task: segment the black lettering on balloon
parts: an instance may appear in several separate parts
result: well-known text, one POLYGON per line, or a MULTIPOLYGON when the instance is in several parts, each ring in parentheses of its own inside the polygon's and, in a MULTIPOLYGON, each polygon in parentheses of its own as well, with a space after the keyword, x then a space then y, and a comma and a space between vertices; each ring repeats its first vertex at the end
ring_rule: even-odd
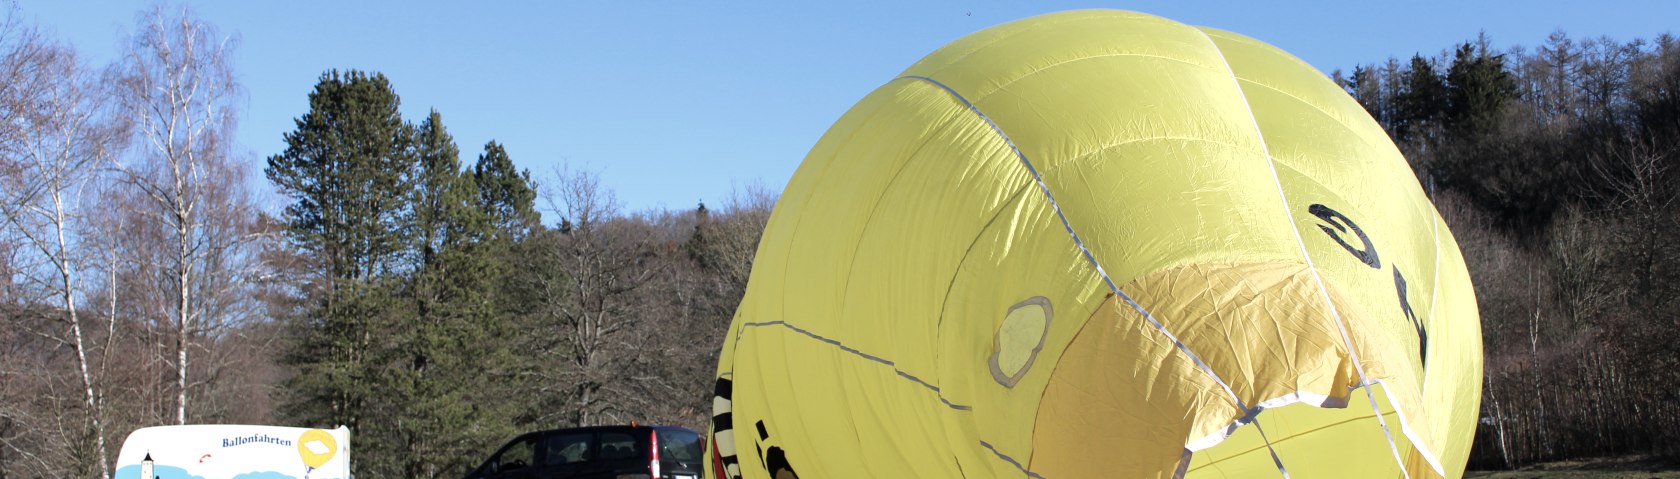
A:
POLYGON ((1321 204, 1312 204, 1309 208, 1309 213, 1327 222, 1330 226, 1322 225, 1318 227, 1360 261, 1374 269, 1381 269, 1381 263, 1373 244, 1367 235, 1354 223, 1346 216, 1321 204), (1342 236, 1350 230, 1359 240, 1363 247, 1355 247, 1342 236))
MULTIPOLYGON (((1309 213, 1329 224, 1319 224, 1319 228, 1361 262, 1374 269, 1381 270, 1381 262, 1372 242, 1362 229, 1345 215, 1322 204, 1311 204, 1308 209, 1309 213), (1357 247, 1347 241, 1344 235, 1351 231, 1361 245, 1357 247)), ((1419 339, 1419 356, 1425 367, 1427 366, 1428 334, 1426 326, 1417 316, 1408 299, 1408 285, 1403 275, 1396 264, 1393 274, 1394 282, 1402 313, 1411 324, 1419 339)))
POLYGON ((1419 339, 1419 354, 1424 366, 1427 366, 1427 356, 1428 334, 1424 324, 1418 318, 1408 300, 1408 288, 1407 283, 1397 266, 1394 270, 1394 280, 1399 299, 1402 312, 1411 323, 1419 339))
MULTIPOLYGON (((773 479, 797 479, 799 476, 789 462, 785 452, 780 446, 771 446, 766 453, 760 443, 759 448, 761 458, 766 462, 762 463, 773 479)), ((764 422, 759 420, 756 424, 761 441, 768 442, 770 434, 764 422)))

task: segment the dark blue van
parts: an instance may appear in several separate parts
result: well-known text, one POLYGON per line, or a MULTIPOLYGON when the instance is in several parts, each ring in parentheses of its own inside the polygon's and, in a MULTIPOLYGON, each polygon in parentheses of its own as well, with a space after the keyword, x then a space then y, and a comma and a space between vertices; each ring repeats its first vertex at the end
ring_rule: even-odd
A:
POLYGON ((701 475, 702 449, 699 434, 686 428, 667 426, 642 426, 633 424, 625 426, 602 426, 541 431, 523 434, 509 442, 476 469, 467 475, 465 479, 698 479, 701 475))

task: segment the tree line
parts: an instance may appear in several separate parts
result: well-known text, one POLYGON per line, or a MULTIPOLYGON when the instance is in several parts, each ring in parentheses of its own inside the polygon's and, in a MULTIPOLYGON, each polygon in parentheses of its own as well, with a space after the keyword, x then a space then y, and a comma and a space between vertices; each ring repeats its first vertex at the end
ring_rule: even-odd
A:
POLYGON ((1457 237, 1472 274, 1481 311, 1486 364, 1481 417, 1470 467, 1485 469, 1518 467, 1541 461, 1608 455, 1643 454, 1680 457, 1680 322, 1680 258, 1671 247, 1680 237, 1680 215, 1675 212, 1680 182, 1680 42, 1666 33, 1653 40, 1573 39, 1560 30, 1534 48, 1495 49, 1484 35, 1435 55, 1356 66, 1349 75, 1337 71, 1333 77, 1386 129, 1410 162, 1457 237))
POLYGON ((457 477, 522 430, 635 421, 702 427, 709 414, 708 395, 719 343, 743 291, 755 246, 775 196, 761 187, 747 187, 709 208, 627 212, 594 172, 559 168, 539 179, 517 165, 494 140, 465 160, 438 110, 417 121, 402 117, 395 82, 376 71, 332 70, 321 75, 282 150, 258 160, 239 156, 232 143, 241 90, 230 59, 238 42, 182 8, 155 7, 141 12, 116 61, 90 67, 69 47, 23 21, 10 4, 0 28, 0 267, 0 477, 109 477, 120 440, 135 428, 165 424, 240 423, 353 428, 356 475, 372 477, 457 477), (287 205, 283 211, 263 211, 264 192, 249 179, 259 171, 287 205))

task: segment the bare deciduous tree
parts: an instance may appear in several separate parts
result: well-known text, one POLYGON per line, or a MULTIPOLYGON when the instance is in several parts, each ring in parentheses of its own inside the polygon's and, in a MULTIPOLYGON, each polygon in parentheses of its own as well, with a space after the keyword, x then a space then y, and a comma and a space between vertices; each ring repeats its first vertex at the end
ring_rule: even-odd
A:
POLYGON ((140 244, 128 250, 136 265, 149 266, 157 278, 133 286, 158 289, 169 300, 156 303, 150 314, 169 323, 173 331, 174 423, 188 422, 190 351, 205 348, 196 338, 212 334, 241 312, 240 276, 251 269, 252 251, 248 251, 256 212, 245 194, 245 165, 232 158, 231 143, 238 86, 230 63, 234 39, 219 35, 215 28, 195 18, 185 6, 173 12, 158 4, 140 16, 140 30, 128 40, 121 58, 108 73, 124 119, 131 127, 138 147, 127 160, 113 163, 136 200, 135 224, 158 229, 166 252, 140 244))
POLYGON ((89 326, 98 320, 81 312, 83 213, 96 201, 83 195, 96 180, 96 165, 108 156, 112 132, 101 120, 94 80, 69 48, 50 43, 32 30, 19 27, 8 18, 0 37, 8 81, 0 98, 8 129, 4 176, 0 176, 0 218, 28 255, 36 259, 15 272, 30 292, 24 301, 48 309, 57 326, 40 334, 72 348, 82 411, 74 421, 62 413, 52 420, 77 426, 65 428, 72 455, 86 470, 97 466, 101 477, 109 477, 109 460, 105 441, 101 389, 92 366, 97 348, 89 326))
POLYGON ((650 377, 635 374, 641 368, 640 329, 649 320, 636 314, 636 292, 666 268, 653 230, 647 222, 621 216, 615 195, 600 184, 597 174, 556 168, 554 186, 541 194, 554 213, 563 218, 559 229, 549 232, 552 244, 545 246, 546 262, 556 268, 555 274, 542 275, 542 289, 547 303, 537 314, 549 344, 537 348, 540 366, 536 370, 544 386, 543 395, 561 403, 558 415, 571 424, 588 425, 604 421, 624 421, 635 419, 637 411, 654 399, 640 393, 650 377))

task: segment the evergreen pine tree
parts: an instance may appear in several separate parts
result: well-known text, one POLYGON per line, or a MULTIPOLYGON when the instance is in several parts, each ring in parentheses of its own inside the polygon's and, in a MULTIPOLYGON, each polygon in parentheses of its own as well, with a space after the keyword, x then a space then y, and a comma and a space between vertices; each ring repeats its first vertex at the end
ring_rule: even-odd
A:
POLYGON ((503 147, 495 141, 489 141, 471 171, 478 190, 480 208, 488 215, 492 230, 498 237, 513 240, 520 240, 533 228, 539 225, 541 219, 534 206, 536 197, 535 185, 528 170, 519 170, 514 165, 503 147))
POLYGON ((1436 71, 1430 62, 1418 55, 1413 55, 1405 74, 1405 90, 1396 99, 1396 107, 1399 117, 1394 131, 1395 141, 1404 143, 1418 139, 1439 123, 1445 111, 1447 103, 1447 90, 1444 80, 1436 71))
POLYGON ((532 313, 533 305, 542 304, 541 280, 534 270, 553 267, 541 264, 540 243, 536 238, 542 231, 541 219, 534 206, 537 194, 529 171, 516 168, 502 146, 490 140, 471 171, 471 181, 476 184, 477 206, 486 219, 488 227, 484 248, 490 259, 488 275, 491 279, 490 298, 498 327, 513 328, 532 313))
POLYGON ((501 414, 497 405, 507 402, 507 398, 488 394, 495 378, 485 372, 505 369, 506 354, 496 316, 490 306, 492 259, 485 244, 491 236, 488 216, 478 206, 478 189, 471 175, 462 171, 457 147, 435 110, 416 129, 414 152, 417 159, 412 220, 413 256, 417 261, 408 290, 413 309, 406 326, 394 331, 390 340, 398 346, 392 351, 393 390, 383 397, 401 421, 391 421, 388 435, 399 439, 392 456, 401 462, 400 475, 411 477, 464 474, 471 461, 488 451, 483 450, 512 432, 508 414, 501 414))
MULTIPOLYGON (((280 414, 290 423, 327 427, 344 425, 358 431, 365 425, 391 419, 372 409, 373 400, 388 389, 382 382, 387 378, 378 361, 400 308, 392 293, 407 241, 402 224, 408 215, 413 159, 409 146, 411 133, 398 112, 399 98, 382 74, 337 70, 324 73, 309 98, 310 110, 295 121, 296 129, 284 135, 287 150, 267 159, 266 175, 292 203, 284 209, 289 236, 296 247, 317 264, 316 275, 303 285, 309 310, 293 328, 294 341, 285 359, 296 372, 285 384, 280 414)), ((378 445, 376 440, 358 443, 378 445)))
POLYGON ((1463 139, 1476 139, 1484 136, 1500 123, 1501 116, 1507 104, 1516 99, 1516 86, 1505 65, 1503 55, 1490 54, 1485 48, 1477 48, 1467 41, 1456 49, 1453 62, 1446 77, 1447 105, 1445 120, 1449 133, 1463 139))

